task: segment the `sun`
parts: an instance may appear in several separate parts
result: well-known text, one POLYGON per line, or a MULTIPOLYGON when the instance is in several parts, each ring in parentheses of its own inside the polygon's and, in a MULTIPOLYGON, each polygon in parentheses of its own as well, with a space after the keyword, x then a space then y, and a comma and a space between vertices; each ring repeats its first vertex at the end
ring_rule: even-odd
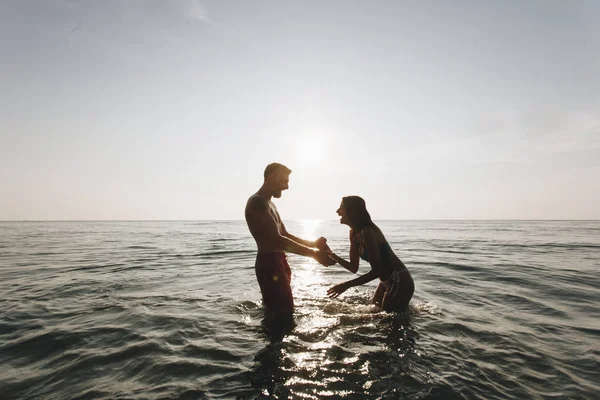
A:
POLYGON ((297 140, 295 151, 298 160, 301 165, 306 166, 313 166, 317 165, 321 162, 322 156, 322 143, 320 139, 314 138, 302 138, 297 140))

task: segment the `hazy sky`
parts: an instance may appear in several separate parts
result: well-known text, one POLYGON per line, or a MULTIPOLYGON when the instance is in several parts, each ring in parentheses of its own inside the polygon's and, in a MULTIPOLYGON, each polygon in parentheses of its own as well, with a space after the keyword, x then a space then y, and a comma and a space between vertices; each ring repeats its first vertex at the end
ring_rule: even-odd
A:
POLYGON ((585 1, 266 1, 122 0, 118 1, 2 0, 0 6, 0 220, 161 219, 242 219, 246 199, 261 186, 265 164, 278 160, 293 169, 289 189, 276 203, 284 219, 332 219, 343 194, 363 195, 374 219, 570 219, 600 219, 600 1, 585 1))

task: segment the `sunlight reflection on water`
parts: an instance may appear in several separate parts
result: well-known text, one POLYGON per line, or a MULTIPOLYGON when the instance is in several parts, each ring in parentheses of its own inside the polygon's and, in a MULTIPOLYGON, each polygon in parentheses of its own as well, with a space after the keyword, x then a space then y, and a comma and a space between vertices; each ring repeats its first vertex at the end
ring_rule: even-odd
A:
MULTIPOLYGON (((0 326, 1 398, 134 398, 228 398, 253 399, 270 394, 276 398, 414 398, 443 399, 480 398, 492 399, 557 397, 593 398, 600 390, 596 376, 599 357, 595 344, 600 336, 592 316, 598 314, 597 252, 600 247, 599 222, 504 222, 384 221, 379 224, 391 245, 413 273, 417 287, 408 315, 385 314, 369 303, 375 289, 374 283, 353 288, 334 300, 326 296, 327 288, 353 276, 340 266, 325 267, 306 257, 289 254, 296 310, 291 328, 284 323, 271 331, 262 326, 265 314, 254 270, 256 247, 244 221, 130 222, 0 223, 0 267, 4 278, 0 283, 0 297, 4 302, 0 326)), ((348 229, 337 221, 289 221, 288 230, 304 238, 327 237, 330 248, 343 256, 349 253, 348 229)), ((360 274, 369 270, 368 262, 360 264, 360 274)))

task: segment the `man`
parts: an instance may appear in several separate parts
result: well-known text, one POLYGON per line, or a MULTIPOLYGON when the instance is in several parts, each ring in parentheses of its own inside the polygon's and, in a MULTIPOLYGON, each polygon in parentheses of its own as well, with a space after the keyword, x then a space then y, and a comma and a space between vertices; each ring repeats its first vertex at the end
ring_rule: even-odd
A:
POLYGON ((258 191, 248 199, 245 210, 245 216, 248 227, 257 244, 258 252, 255 265, 255 270, 265 306, 270 311, 292 313, 294 306, 290 284, 291 280, 291 271, 288 264, 285 252, 289 252, 313 258, 323 265, 328 266, 337 263, 329 257, 327 250, 326 239, 322 237, 315 241, 304 240, 291 235, 286 229, 275 206, 271 200, 273 197, 280 198, 283 190, 288 190, 289 177, 292 171, 284 165, 277 163, 270 163, 264 171, 264 183, 258 191))

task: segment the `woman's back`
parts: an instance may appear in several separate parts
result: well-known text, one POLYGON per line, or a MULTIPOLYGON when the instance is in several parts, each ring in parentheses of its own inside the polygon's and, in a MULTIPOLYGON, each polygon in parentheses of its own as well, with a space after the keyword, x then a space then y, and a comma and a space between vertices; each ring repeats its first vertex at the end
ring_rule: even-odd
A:
POLYGON ((364 237, 365 233, 372 235, 377 246, 381 263, 381 271, 376 271, 378 274, 381 280, 386 280, 394 270, 404 270, 406 267, 393 251, 381 230, 374 224, 365 227, 357 238, 359 245, 359 253, 362 259, 366 261, 371 262, 368 251, 365 245, 364 237), (371 232, 366 232, 367 229, 371 232))

